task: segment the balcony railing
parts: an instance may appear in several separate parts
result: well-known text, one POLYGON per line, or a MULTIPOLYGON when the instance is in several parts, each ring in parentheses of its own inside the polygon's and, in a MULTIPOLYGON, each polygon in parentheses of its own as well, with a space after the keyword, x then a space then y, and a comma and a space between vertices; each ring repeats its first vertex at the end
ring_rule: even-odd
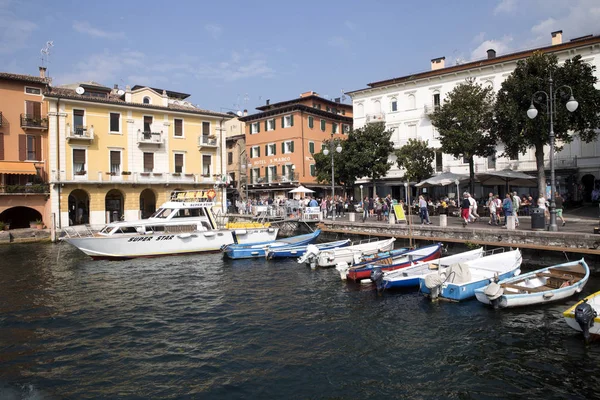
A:
POLYGON ((49 184, 32 184, 30 185, 3 185, 5 186, 0 185, 0 193, 3 194, 49 194, 49 184))
POLYGON ((217 139, 215 136, 209 135, 199 135, 198 138, 198 147, 217 147, 217 139))
POLYGON ((67 131, 67 140, 83 140, 92 141, 94 138, 94 134, 93 129, 88 129, 87 126, 74 126, 73 128, 67 131))
POLYGON ((440 108, 440 106, 439 104, 435 104, 431 103, 433 104, 425 104, 424 107, 424 114, 427 115, 433 113, 435 110, 440 108))
POLYGON ((299 179, 299 173, 289 173, 291 174, 279 175, 275 175, 263 177, 253 177, 251 180, 251 184, 277 184, 297 182, 299 179))
POLYGON ((22 128, 44 129, 48 129, 48 119, 47 117, 32 115, 34 114, 21 114, 20 119, 20 123, 22 128))
POLYGON ((138 137, 138 144, 155 144, 160 145, 164 142, 163 133, 161 132, 154 132, 147 131, 143 132, 139 132, 138 137))
POLYGON ((366 123, 372 123, 381 122, 385 122, 386 118, 384 113, 375 113, 373 114, 367 114, 366 117, 366 123))

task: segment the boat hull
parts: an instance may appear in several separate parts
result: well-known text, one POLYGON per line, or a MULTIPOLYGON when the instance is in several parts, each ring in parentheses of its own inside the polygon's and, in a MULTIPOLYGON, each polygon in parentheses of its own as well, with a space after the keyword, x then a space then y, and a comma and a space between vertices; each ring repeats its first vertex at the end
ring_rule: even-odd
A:
POLYGON ((315 241, 318 237, 320 233, 320 229, 310 234, 301 235, 279 240, 275 240, 271 241, 252 244, 237 244, 226 246, 223 250, 225 256, 232 259, 241 259, 265 257, 267 252, 270 248, 279 249, 283 249, 307 245, 315 241))
POLYGON ((378 253, 387 252, 393 249, 395 238, 375 242, 356 245, 343 248, 319 252, 316 258, 316 265, 320 267, 332 267, 344 262, 349 265, 353 265, 356 257, 373 255, 378 253))
POLYGON ((575 309, 581 304, 585 301, 592 306, 592 308, 596 311, 597 315, 594 319, 594 325, 589 328, 589 332, 591 337, 590 340, 600 340, 600 291, 586 297, 584 300, 578 302, 563 313, 564 318, 569 327, 579 332, 583 332, 581 328, 575 318, 575 309))
MULTIPOLYGON (((269 249, 266 255, 268 259, 280 258, 301 257, 306 253, 308 245, 301 246, 296 246, 286 249, 269 249)), ((351 243, 349 239, 332 242, 319 244, 316 245, 320 251, 327 250, 344 247, 348 246, 351 243)))

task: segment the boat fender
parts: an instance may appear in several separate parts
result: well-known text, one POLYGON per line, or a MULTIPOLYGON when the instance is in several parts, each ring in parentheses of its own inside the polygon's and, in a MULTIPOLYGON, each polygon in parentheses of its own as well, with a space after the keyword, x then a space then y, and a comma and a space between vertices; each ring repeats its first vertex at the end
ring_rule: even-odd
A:
POLYGON ((336 269, 340 274, 342 280, 346 280, 347 278, 347 272, 349 268, 349 267, 348 263, 344 262, 339 262, 335 267, 336 269))
POLYGON ((590 339, 589 329, 594 326, 594 320, 596 316, 597 318, 597 313, 591 305, 587 302, 587 298, 575 308, 575 320, 578 324, 583 332, 586 343, 588 343, 590 339))
POLYGON ((375 283, 376 285, 377 291, 380 292, 384 289, 384 285, 383 278, 384 274, 381 268, 379 267, 375 267, 371 270, 370 277, 371 281, 375 283))

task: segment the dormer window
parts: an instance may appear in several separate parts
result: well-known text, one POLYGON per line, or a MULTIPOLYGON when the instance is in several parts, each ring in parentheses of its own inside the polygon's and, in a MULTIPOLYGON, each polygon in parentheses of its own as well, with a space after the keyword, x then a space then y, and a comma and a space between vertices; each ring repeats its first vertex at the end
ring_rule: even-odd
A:
POLYGON ((151 104, 151 98, 147 96, 146 95, 143 99, 143 104, 151 104))

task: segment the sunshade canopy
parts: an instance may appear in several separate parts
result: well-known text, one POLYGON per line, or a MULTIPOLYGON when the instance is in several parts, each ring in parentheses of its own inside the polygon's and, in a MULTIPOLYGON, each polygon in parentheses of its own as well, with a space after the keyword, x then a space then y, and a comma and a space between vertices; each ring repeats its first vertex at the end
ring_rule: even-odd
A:
POLYGON ((509 169, 497 171, 488 171, 484 173, 480 173, 476 174, 477 180, 483 185, 489 186, 502 185, 504 184, 514 186, 535 187, 537 184, 537 178, 526 174, 522 172, 509 169))
POLYGON ((451 184, 455 184, 456 180, 460 182, 470 179, 467 175, 453 173, 451 172, 443 172, 443 173, 431 177, 425 180, 420 182, 414 186, 418 187, 446 186, 451 184))
POLYGON ((7 161, 0 161, 0 173, 7 174, 32 175, 36 175, 37 171, 33 163, 29 162, 7 161))
POLYGON ((301 185, 300 186, 288 192, 289 193, 314 193, 314 191, 305 187, 301 185))

